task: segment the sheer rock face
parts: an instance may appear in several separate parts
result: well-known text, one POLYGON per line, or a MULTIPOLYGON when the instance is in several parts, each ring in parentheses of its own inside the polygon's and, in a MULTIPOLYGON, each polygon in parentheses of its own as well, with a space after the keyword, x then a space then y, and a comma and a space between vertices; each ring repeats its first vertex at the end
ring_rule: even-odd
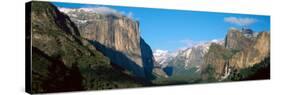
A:
POLYGON ((215 76, 213 76, 217 79, 219 79, 220 75, 221 77, 224 72, 224 70, 226 62, 224 54, 226 52, 228 52, 228 50, 221 45, 213 43, 214 44, 211 44, 210 48, 207 54, 205 54, 204 59, 204 63, 207 63, 202 67, 204 71, 206 68, 203 67, 207 67, 208 64, 211 64, 214 68, 214 72, 215 76))
MULTIPOLYGON (((259 34, 256 41, 254 45, 254 49, 255 49, 259 52, 260 56, 259 57, 261 58, 265 58, 267 56, 271 56, 269 55, 270 53, 270 36, 269 32, 263 32, 259 34)), ((255 62, 250 62, 253 63, 257 63, 255 62)), ((258 59, 260 58, 256 58, 258 59)))
POLYGON ((136 75, 140 77, 146 77, 151 75, 147 72, 152 72, 153 62, 153 57, 151 48, 141 39, 139 29, 139 25, 138 21, 135 21, 125 16, 116 14, 99 14, 92 11, 86 11, 82 9, 72 9, 72 11, 64 12, 69 15, 72 20, 78 25, 78 29, 80 30, 81 36, 89 40, 92 40, 95 45, 102 53, 110 58, 112 63, 117 64, 122 67, 132 72, 136 75))
POLYGON ((247 32, 245 31, 247 30, 241 31, 237 29, 230 29, 226 36, 225 41, 225 47, 231 49, 241 49, 249 47, 253 42, 253 39, 249 38, 246 37, 249 37, 245 35, 251 35, 247 32))
POLYGON ((153 79, 153 74, 152 74, 154 67, 154 61, 153 52, 148 44, 141 38, 140 44, 141 48, 141 52, 143 65, 145 67, 143 67, 145 71, 146 77, 150 79, 153 79))
POLYGON ((140 69, 144 66, 143 65, 141 56, 140 41, 140 37, 138 29, 138 24, 126 18, 120 17, 122 18, 116 17, 112 15, 100 20, 93 21, 83 29, 82 28, 81 34, 86 38, 97 42, 113 51, 120 52, 120 55, 112 54, 113 53, 107 50, 102 50, 102 52, 112 60, 112 62, 132 71, 139 76, 144 77, 144 71, 140 69), (120 56, 125 56, 121 60, 120 56))

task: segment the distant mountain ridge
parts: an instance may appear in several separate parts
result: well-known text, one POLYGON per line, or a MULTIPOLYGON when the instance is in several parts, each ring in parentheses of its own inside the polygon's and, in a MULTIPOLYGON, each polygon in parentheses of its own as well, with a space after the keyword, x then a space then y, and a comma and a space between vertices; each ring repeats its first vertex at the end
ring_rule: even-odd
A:
POLYGON ((212 43, 216 43, 222 45, 224 42, 225 41, 213 40, 208 42, 198 44, 188 48, 182 49, 176 50, 178 51, 171 52, 160 50, 155 50, 154 55, 156 63, 162 66, 163 67, 165 67, 172 62, 173 63, 175 63, 177 61, 182 61, 182 64, 183 62, 185 68, 195 67, 201 64, 203 62, 195 62, 198 61, 203 61, 199 59, 204 56, 204 54, 208 52, 209 47, 211 44, 212 43))
POLYGON ((186 73, 196 73, 201 77, 197 77, 201 80, 209 80, 207 77, 211 74, 206 74, 206 70, 210 69, 208 65, 212 67, 214 73, 212 76, 216 80, 223 80, 227 78, 233 72, 244 68, 248 68, 262 61, 269 56, 269 32, 255 32, 250 29, 244 29, 244 28, 240 30, 235 28, 230 28, 224 40, 220 41, 210 41, 202 44, 196 45, 192 47, 174 52, 173 53, 166 51, 159 52, 159 50, 154 53, 156 64, 160 65, 160 66, 167 74, 172 72, 169 77, 175 77, 172 75, 181 76, 186 76, 186 78, 189 78, 186 73), (262 42, 265 45, 261 45, 262 42), (195 70, 191 72, 190 70, 195 70))

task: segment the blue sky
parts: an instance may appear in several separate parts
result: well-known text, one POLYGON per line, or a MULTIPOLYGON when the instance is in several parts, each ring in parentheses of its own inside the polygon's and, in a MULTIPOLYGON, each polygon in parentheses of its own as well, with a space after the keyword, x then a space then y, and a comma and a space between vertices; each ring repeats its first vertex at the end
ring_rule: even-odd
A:
POLYGON ((133 16, 133 19, 140 21, 140 29, 141 35, 144 39, 151 47, 153 50, 157 49, 173 51, 180 48, 189 47, 193 43, 198 43, 212 40, 216 39, 223 40, 228 30, 231 27, 241 28, 242 27, 246 27, 258 32, 263 31, 270 31, 270 17, 268 16, 257 15, 235 14, 219 13, 207 12, 203 12, 176 10, 158 9, 148 8, 126 7, 115 6, 97 5, 66 3, 60 3, 54 2, 52 3, 59 7, 71 8, 94 7, 108 7, 116 10, 124 14, 129 14, 133 16))

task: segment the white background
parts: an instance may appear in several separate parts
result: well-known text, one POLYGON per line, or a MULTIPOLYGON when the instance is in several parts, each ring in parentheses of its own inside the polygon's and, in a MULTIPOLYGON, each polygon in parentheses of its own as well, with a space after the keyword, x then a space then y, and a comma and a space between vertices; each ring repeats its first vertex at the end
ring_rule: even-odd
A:
MULTIPOLYGON (((254 14, 271 15, 271 78, 270 80, 224 83, 201 84, 195 85, 170 86, 128 89, 114 90, 92 91, 78 92, 56 93, 52 94, 59 94, 84 95, 86 94, 103 95, 171 95, 240 95, 248 94, 249 95, 281 95, 280 90, 281 92, 281 69, 280 56, 281 34, 281 14, 280 7, 281 5, 280 0, 61 0, 61 1, 85 3, 129 6, 150 7, 159 8, 178 9, 202 11, 224 12, 233 13, 241 13, 254 14)), ((0 95, 11 95, 28 94, 24 92, 25 87, 25 24, 25 3, 29 0, 1 0, 0 23, 0 82, 0 95)))

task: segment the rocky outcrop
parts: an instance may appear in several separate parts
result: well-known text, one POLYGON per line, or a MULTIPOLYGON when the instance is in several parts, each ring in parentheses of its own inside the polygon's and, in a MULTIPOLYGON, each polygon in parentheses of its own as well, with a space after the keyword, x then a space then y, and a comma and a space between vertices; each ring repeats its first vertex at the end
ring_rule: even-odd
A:
POLYGON ((77 24, 79 29, 82 36, 87 39, 92 41, 92 42, 97 48, 100 51, 106 56, 110 58, 111 62, 120 66, 131 72, 135 75, 142 78, 151 77, 151 74, 153 66, 153 57, 152 52, 150 48, 140 36, 139 25, 138 21, 132 19, 117 13, 110 13, 106 14, 98 13, 93 10, 91 11, 83 9, 68 9, 71 11, 64 11, 65 9, 61 11, 63 11, 70 16, 73 21, 77 24))
MULTIPOLYGON (((270 33, 268 32, 262 32, 258 34, 257 38, 253 47, 255 49, 258 51, 260 56, 254 59, 260 59, 264 58, 268 56, 270 56, 270 33)), ((249 62, 252 63, 258 63, 254 61, 255 62, 249 62)))
POLYGON ((268 57, 270 52, 270 42, 269 33, 267 32, 260 32, 253 42, 252 43, 247 45, 247 46, 243 48, 229 60, 230 65, 235 68, 238 69, 245 68, 261 62, 264 58, 268 57))
MULTIPOLYGON (((74 46, 81 46, 83 45, 82 41, 83 42, 87 43, 87 41, 80 40, 78 37, 79 37, 79 33, 77 28, 73 22, 69 19, 69 17, 61 13, 60 12, 54 5, 44 2, 33 2, 32 5, 31 9, 32 9, 31 13, 32 37, 32 46, 41 50, 45 52, 47 55, 52 56, 56 56, 61 54, 62 53, 71 52, 74 54, 80 54, 91 55, 91 52, 75 48, 74 46), (72 44, 66 43, 68 42, 72 42, 72 44), (44 7, 46 8, 41 8, 44 7)), ((72 63, 74 63, 74 59, 69 59, 71 60, 64 60, 64 61, 67 66, 71 66, 72 63)), ((96 48, 92 47, 93 51, 96 48)), ((75 55, 78 56, 80 55, 75 55)))
POLYGON ((250 32, 246 32, 246 30, 242 31, 239 30, 234 28, 230 28, 228 32, 225 39, 225 47, 229 49, 237 49, 239 50, 249 47, 249 45, 253 44, 253 40, 252 38, 248 38, 244 35, 252 35, 248 33, 250 32))
MULTIPOLYGON (((204 59, 204 63, 205 63, 203 67, 202 65, 202 69, 203 71, 201 72, 205 72, 209 69, 215 69, 212 72, 214 75, 215 79, 219 79, 224 73, 224 69, 227 62, 227 58, 228 60, 226 53, 227 55, 228 50, 221 45, 213 43, 214 44, 211 44, 210 48, 208 52, 208 53, 205 54, 204 59), (210 64, 212 68, 207 68, 209 64, 210 64)), ((210 72, 206 72, 209 73, 210 73, 210 72)))
POLYGON ((240 30, 232 28, 231 28, 227 34, 225 40, 225 44, 224 46, 216 45, 211 45, 210 49, 203 59, 205 59, 205 63, 213 65, 216 73, 215 76, 216 79, 219 79, 223 77, 226 78, 228 74, 232 71, 238 71, 241 69, 247 68, 251 67, 256 64, 261 63, 264 59, 269 57, 270 49, 270 37, 269 32, 253 32, 252 30, 248 29, 244 29, 240 30))

